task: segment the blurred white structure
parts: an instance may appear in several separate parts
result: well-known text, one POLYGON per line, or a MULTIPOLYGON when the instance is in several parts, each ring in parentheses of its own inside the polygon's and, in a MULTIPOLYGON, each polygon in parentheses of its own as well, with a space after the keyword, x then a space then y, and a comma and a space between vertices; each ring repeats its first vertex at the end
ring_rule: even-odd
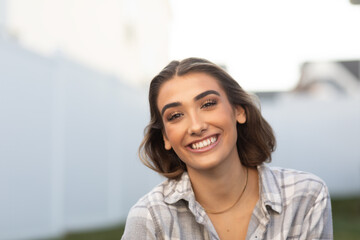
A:
POLYGON ((351 196, 360 196, 360 90, 357 97, 338 97, 325 99, 298 93, 287 93, 280 95, 272 100, 262 101, 262 111, 265 118, 269 121, 275 132, 277 139, 277 148, 273 156, 273 160, 271 165, 296 169, 311 172, 319 176, 327 183, 332 197, 351 196))
POLYGON ((71 62, 61 56, 49 59, 30 52, 9 41, 5 41, 0 38, 0 210, 0 239, 25 239, 56 236, 70 230, 86 229, 117 224, 125 219, 130 206, 142 195, 160 181, 160 177, 152 173, 141 164, 136 155, 148 117, 146 93, 123 84, 116 78, 99 73, 71 62))
POLYGON ((360 61, 351 61, 325 62, 310 62, 303 64, 300 80, 294 91, 285 93, 275 93, 269 98, 262 98, 262 107, 264 115, 273 127, 277 136, 278 148, 273 157, 274 160, 272 164, 312 172, 323 178, 329 186, 332 196, 360 195, 360 61))
POLYGON ((146 93, 121 83, 119 79, 139 85, 145 85, 168 61, 168 34, 171 15, 167 0, 113 0, 105 1, 59 0, 55 1, 39 0, 30 1, 16 0, 0 0, 0 213, 0 239, 24 239, 56 236, 68 231, 116 224, 124 220, 131 205, 145 192, 160 181, 160 177, 151 173, 140 163, 136 154, 147 119, 146 93))
POLYGON ((168 0, 108 0, 104 1, 92 0, 34 0, 30 1, 18 0, 1 0, 8 10, 0 9, 0 11, 6 13, 6 26, 10 34, 18 39, 18 42, 27 48, 42 55, 50 56, 59 52, 66 57, 98 71, 119 77, 134 85, 144 85, 169 61, 168 51, 171 14, 168 0))
POLYGON ((358 97, 360 90, 360 60, 356 61, 351 61, 323 62, 312 62, 303 64, 301 77, 295 91, 300 92, 306 92, 306 93, 316 97, 328 98, 342 96, 358 97))

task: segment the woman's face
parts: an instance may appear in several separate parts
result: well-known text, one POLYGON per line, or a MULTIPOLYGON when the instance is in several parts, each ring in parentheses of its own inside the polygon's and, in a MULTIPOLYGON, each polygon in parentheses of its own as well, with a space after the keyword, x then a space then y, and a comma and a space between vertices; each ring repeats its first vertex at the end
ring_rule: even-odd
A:
POLYGON ((164 124, 164 130, 163 135, 166 149, 170 150, 172 147, 178 156, 187 166, 188 171, 194 170, 198 171, 212 169, 223 163, 231 161, 239 161, 236 145, 237 137, 236 122, 244 123, 246 120, 244 109, 239 106, 233 108, 228 100, 226 94, 215 78, 205 73, 190 73, 182 77, 177 76, 172 79, 167 81, 161 86, 157 100, 157 105, 164 124))

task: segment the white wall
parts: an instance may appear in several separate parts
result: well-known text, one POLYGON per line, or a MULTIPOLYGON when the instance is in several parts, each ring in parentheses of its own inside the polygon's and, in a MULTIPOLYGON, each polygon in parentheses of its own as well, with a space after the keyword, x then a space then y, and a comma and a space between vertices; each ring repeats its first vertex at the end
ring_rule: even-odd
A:
POLYGON ((324 179, 328 186, 332 196, 360 195, 360 93, 356 96, 341 96, 324 99, 298 94, 284 94, 271 101, 263 101, 262 108, 263 114, 272 126, 276 134, 278 145, 277 149, 273 156, 273 160, 272 165, 297 169, 314 173, 324 179))
POLYGON ((75 230, 116 224, 125 219, 128 211, 138 198, 160 181, 159 175, 153 174, 140 163, 136 154, 148 116, 145 92, 128 87, 115 78, 100 74, 73 63, 59 56, 51 59, 41 57, 27 51, 12 43, 0 40, 0 202, 0 239, 24 239, 54 236, 61 234, 68 230, 75 230))
POLYGON ((60 226, 54 226, 52 221, 48 221, 60 206, 52 200, 52 163, 51 159, 52 111, 51 93, 52 85, 50 80, 52 64, 51 62, 24 51, 19 54, 19 49, 14 45, 1 42, 0 47, 0 162, 0 213, 0 239, 10 239, 14 236, 21 236, 36 235, 43 232, 58 231, 60 226))

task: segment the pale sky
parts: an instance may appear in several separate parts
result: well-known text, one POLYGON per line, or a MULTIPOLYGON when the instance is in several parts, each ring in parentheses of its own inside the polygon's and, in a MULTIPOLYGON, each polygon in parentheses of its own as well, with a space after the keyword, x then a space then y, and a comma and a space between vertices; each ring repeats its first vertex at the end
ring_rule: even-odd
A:
POLYGON ((360 59, 360 5, 351 5, 349 0, 301 0, 296 1, 282 0, 259 0, 255 1, 235 0, 170 0, 173 8, 173 28, 171 34, 170 59, 181 59, 191 56, 201 57, 226 65, 231 75, 247 90, 287 90, 293 88, 299 79, 299 66, 305 61, 323 61, 360 59))

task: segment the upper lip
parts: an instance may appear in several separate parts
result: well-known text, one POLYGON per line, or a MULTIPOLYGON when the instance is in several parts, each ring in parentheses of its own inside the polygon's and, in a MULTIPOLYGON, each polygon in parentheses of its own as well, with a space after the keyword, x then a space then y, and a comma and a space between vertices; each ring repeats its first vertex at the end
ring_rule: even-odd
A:
POLYGON ((213 135, 209 135, 200 139, 198 139, 194 141, 190 142, 192 143, 187 144, 187 146, 192 145, 192 144, 200 142, 205 140, 206 139, 213 137, 218 136, 218 134, 211 134, 213 135))

